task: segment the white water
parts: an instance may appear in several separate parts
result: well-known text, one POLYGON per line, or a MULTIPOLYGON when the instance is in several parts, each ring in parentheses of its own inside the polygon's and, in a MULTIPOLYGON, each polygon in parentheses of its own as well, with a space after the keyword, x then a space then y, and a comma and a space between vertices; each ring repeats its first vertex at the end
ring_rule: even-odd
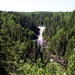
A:
POLYGON ((43 44, 43 33, 45 29, 45 27, 43 26, 39 26, 41 27, 37 27, 40 29, 37 41, 40 46, 44 45, 43 44))

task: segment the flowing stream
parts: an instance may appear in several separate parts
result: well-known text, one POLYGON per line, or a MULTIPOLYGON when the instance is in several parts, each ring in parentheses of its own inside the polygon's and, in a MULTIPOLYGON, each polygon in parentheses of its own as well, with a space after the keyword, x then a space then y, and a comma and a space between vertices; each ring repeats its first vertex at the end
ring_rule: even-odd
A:
POLYGON ((43 26, 39 26, 38 28, 40 29, 38 37, 37 42, 42 48, 43 45, 43 33, 45 29, 45 27, 43 26))

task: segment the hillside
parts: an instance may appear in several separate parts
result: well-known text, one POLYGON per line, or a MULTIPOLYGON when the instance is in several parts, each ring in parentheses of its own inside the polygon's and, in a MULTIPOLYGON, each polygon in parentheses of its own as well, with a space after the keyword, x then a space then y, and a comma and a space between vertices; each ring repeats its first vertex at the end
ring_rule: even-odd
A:
POLYGON ((0 75, 75 75, 75 64, 74 66, 75 60, 75 10, 71 12, 10 12, 0 11, 0 75), (38 27, 39 25, 44 26, 46 27, 45 31, 43 34, 44 40, 45 40, 47 44, 46 43, 47 48, 42 48, 42 51, 40 47, 41 46, 38 46, 36 41, 32 41, 37 39, 37 35, 39 34, 39 29, 38 27))

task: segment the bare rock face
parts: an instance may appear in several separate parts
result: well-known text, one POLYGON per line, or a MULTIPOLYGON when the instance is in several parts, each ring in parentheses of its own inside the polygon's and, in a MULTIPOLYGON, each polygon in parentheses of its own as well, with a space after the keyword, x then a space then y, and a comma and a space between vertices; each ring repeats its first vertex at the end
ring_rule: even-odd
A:
POLYGON ((50 56, 50 62, 52 62, 53 61, 58 63, 62 66, 67 66, 67 61, 65 61, 63 57, 60 57, 56 55, 52 54, 50 56))

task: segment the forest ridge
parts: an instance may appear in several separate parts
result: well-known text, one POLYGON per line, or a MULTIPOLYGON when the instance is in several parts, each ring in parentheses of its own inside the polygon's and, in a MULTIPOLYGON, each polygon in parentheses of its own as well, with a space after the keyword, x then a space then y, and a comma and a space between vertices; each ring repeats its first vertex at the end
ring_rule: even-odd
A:
POLYGON ((10 12, 0 11, 0 75, 75 75, 75 10, 71 12, 10 12), (35 39, 37 39, 37 35, 39 34, 39 30, 38 26, 41 25, 45 25, 46 28, 44 33, 43 34, 44 39, 47 41, 47 48, 41 50, 40 46, 37 45, 36 41, 32 41, 35 39), (51 61, 49 60, 55 57, 53 56, 59 57, 57 58, 61 58, 65 61, 60 63, 55 61, 51 61))

